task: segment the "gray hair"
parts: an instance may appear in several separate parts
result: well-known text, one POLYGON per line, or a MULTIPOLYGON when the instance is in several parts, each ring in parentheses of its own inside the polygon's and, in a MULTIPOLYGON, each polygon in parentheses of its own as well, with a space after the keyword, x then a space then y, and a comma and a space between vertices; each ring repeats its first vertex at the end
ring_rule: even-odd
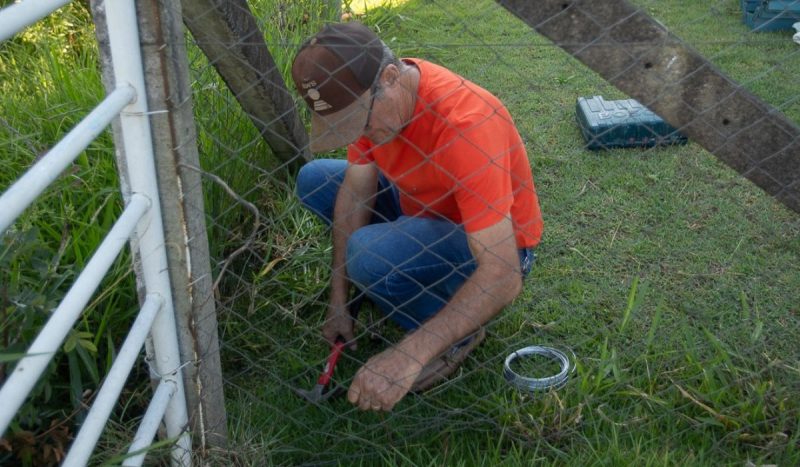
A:
POLYGON ((380 77, 387 66, 394 65, 400 69, 406 66, 385 43, 381 41, 383 53, 380 65, 372 86, 373 91, 377 93, 380 89, 380 77))
POLYGON ((400 68, 404 65, 401 60, 397 58, 393 51, 382 41, 383 55, 380 66, 379 70, 379 74, 386 66, 390 65, 394 65, 400 68))

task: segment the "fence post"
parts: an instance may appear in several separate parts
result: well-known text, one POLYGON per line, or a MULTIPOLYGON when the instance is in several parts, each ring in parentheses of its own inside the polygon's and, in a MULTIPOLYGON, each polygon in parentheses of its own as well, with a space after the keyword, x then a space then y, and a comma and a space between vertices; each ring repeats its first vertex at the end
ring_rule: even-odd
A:
POLYGON ((296 110, 293 99, 273 58, 246 0, 197 0, 183 2, 184 21, 199 46, 220 75, 263 138, 283 164, 298 169, 303 162, 312 158, 308 148, 308 136, 296 110))
MULTIPOLYGON (((141 44, 157 174, 159 195, 163 216, 169 274, 182 362, 187 365, 182 370, 191 429, 195 443, 200 449, 225 448, 227 443, 227 431, 216 316, 205 221, 205 214, 200 174, 182 166, 199 166, 183 26, 181 20, 181 8, 179 0, 144 0, 136 2, 141 44)), ((113 83, 105 39, 104 28, 97 26, 105 83, 113 83)), ((92 8, 96 22, 103 22, 102 3, 93 1, 92 8)))
POLYGON ((686 45, 665 27, 636 6, 625 0, 566 2, 562 0, 545 0, 538 2, 519 0, 496 0, 499 4, 604 78, 611 84, 648 107, 688 137, 792 210, 800 213, 800 163, 796 160, 800 149, 800 127, 774 108, 721 72, 704 57, 686 45))

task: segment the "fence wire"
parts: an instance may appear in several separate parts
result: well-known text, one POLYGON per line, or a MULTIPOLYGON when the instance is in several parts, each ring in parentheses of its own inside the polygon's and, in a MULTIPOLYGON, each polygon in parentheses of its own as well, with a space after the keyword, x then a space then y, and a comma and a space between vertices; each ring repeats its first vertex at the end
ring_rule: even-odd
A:
MULTIPOLYGON (((206 202, 212 252, 231 449, 242 463, 311 464, 470 462, 635 462, 645 459, 668 463, 760 462, 790 464, 798 461, 798 415, 800 303, 800 222, 794 214, 721 163, 695 143, 652 146, 673 133, 650 115, 620 136, 607 127, 587 139, 580 129, 578 99, 602 96, 612 114, 627 97, 493 2, 402 1, 354 12, 345 4, 342 17, 366 22, 400 57, 416 57, 446 66, 498 96, 509 110, 526 145, 546 226, 538 258, 520 296, 486 326, 488 337, 466 360, 450 380, 426 393, 410 394, 389 413, 361 412, 342 397, 311 405, 292 390, 313 387, 330 350, 320 334, 328 302, 331 253, 330 231, 294 197, 296 173, 275 156, 209 61, 189 38, 190 58, 202 169, 206 202), (530 395, 512 388, 503 377, 503 361, 512 352, 528 345, 549 345, 573 353, 576 370, 562 389, 530 395)), ((754 32, 742 22, 741 4, 735 0, 693 2, 641 0, 635 3, 739 84, 768 103, 796 124, 800 122, 800 49, 786 32, 754 32)), ((304 122, 309 114, 294 91, 287 71, 303 39, 340 13, 313 2, 252 1, 249 5, 304 122)), ((333 378, 346 389, 358 369, 371 357, 402 339, 403 331, 368 305, 356 323, 359 350, 345 350, 333 378)), ((553 371, 540 360, 520 372, 553 371)), ((303 162, 300 150, 290 164, 303 162)))
MULTIPOLYGON (((266 0, 243 2, 220 2, 184 21, 194 33, 225 4, 241 36, 222 44, 227 53, 211 61, 203 51, 213 44, 186 33, 201 167, 183 165, 178 169, 202 173, 205 217, 209 239, 224 380, 201 390, 225 392, 229 441, 200 462, 241 465, 416 464, 703 464, 736 463, 800 465, 800 346, 800 217, 716 158, 694 139, 682 140, 701 116, 676 129, 637 106, 663 103, 657 94, 638 103, 508 12, 494 1, 396 0, 390 3, 266 0), (328 22, 358 20, 369 26, 400 57, 413 57, 440 64, 497 96, 506 106, 526 147, 544 221, 544 235, 520 295, 485 326, 487 336, 447 381, 426 392, 408 394, 390 413, 361 412, 341 394, 318 404, 308 403, 294 392, 315 385, 331 349, 321 333, 328 305, 332 250, 331 229, 303 206, 295 195, 297 170, 309 157, 308 142, 280 130, 297 118, 307 129, 311 115, 290 80, 291 62, 301 43, 328 22), (534 344, 563 350, 575 366, 563 388, 534 393, 521 392, 504 378, 504 362, 513 352, 534 344), (288 107, 270 117, 251 96, 284 90, 265 76, 282 76, 288 91, 288 107), (241 72, 235 80, 220 68, 232 56, 241 72), (262 59, 266 46, 274 63, 262 59)), ((759 97, 786 123, 785 134, 797 134, 800 110, 800 46, 792 41, 793 29, 755 32, 750 25, 760 18, 775 26, 791 13, 770 20, 764 2, 725 0, 701 2, 636 0, 634 5, 663 24, 682 44, 699 53, 741 89, 759 97), (759 7, 761 18, 745 17, 743 9, 759 7)), ((335 370, 333 385, 346 389, 366 361, 401 340, 406 333, 368 301, 356 319, 357 350, 345 350, 335 370)), ((770 172, 781 193, 797 193, 797 154, 759 154, 785 161, 785 170, 770 172)), ((560 371, 557 363, 531 358, 512 367, 522 375, 543 376, 560 371)), ((571 14, 590 15, 592 2, 563 1, 563 10, 538 26, 571 14)), ((3 117, 15 144, 36 156, 41 151, 3 117)), ((26 252, 9 242, 0 257, 12 272, 14 256, 26 252)), ((126 393, 121 425, 109 431, 123 431, 137 398, 126 393)), ((7 335, 22 315, 5 313, 4 331, 7 335)), ((749 144, 721 131, 718 143, 749 144)), ((23 331, 14 331, 5 346, 24 341, 23 331)), ((603 41, 567 44, 580 52, 603 41)), ((116 304, 134 301, 129 292, 106 308, 126 308, 116 304)), ((315 157, 345 159, 344 149, 315 157)), ((630 48, 616 45, 618 57, 633 57, 630 48)), ((112 432, 101 443, 117 452, 112 432)), ((49 419, 35 410, 26 410, 26 418, 49 419)), ((104 188, 103 209, 116 199, 104 188)), ((30 305, 45 314, 47 306, 30 299, 30 305)), ((59 427, 59 447, 70 436, 59 427)), ((613 36, 611 29, 602 29, 597 37, 613 36)), ((619 25, 636 19, 621 15, 619 25)), ((2 296, 9 309, 18 306, 2 296)))

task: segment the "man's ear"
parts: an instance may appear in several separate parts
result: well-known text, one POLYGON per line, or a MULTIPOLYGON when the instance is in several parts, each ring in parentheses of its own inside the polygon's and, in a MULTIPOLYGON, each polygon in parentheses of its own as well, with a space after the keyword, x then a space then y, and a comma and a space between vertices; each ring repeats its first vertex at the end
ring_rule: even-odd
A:
POLYGON ((398 80, 400 75, 400 71, 398 67, 393 64, 389 64, 383 70, 380 78, 380 82, 382 86, 393 86, 398 80))

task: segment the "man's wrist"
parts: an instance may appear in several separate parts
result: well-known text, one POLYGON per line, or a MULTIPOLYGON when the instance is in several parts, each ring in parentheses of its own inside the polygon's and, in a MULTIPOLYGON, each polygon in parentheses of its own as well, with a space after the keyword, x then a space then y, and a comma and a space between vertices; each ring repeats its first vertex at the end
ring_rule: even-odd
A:
POLYGON ((402 348, 398 346, 393 350, 400 356, 405 359, 406 363, 406 367, 410 370, 409 374, 417 374, 427 365, 428 361, 420 356, 406 349, 402 348))
POLYGON ((437 349, 442 346, 441 337, 434 335, 423 326, 408 334, 397 346, 399 351, 414 361, 419 363, 420 367, 424 367, 438 355, 437 349), (434 339, 439 342, 433 342, 434 339))
POLYGON ((339 305, 347 304, 349 292, 349 283, 346 278, 335 277, 331 280, 329 296, 329 302, 339 305))
POLYGON ((345 306, 347 303, 347 295, 345 294, 335 294, 331 293, 329 297, 329 302, 331 305, 338 306, 345 306))

